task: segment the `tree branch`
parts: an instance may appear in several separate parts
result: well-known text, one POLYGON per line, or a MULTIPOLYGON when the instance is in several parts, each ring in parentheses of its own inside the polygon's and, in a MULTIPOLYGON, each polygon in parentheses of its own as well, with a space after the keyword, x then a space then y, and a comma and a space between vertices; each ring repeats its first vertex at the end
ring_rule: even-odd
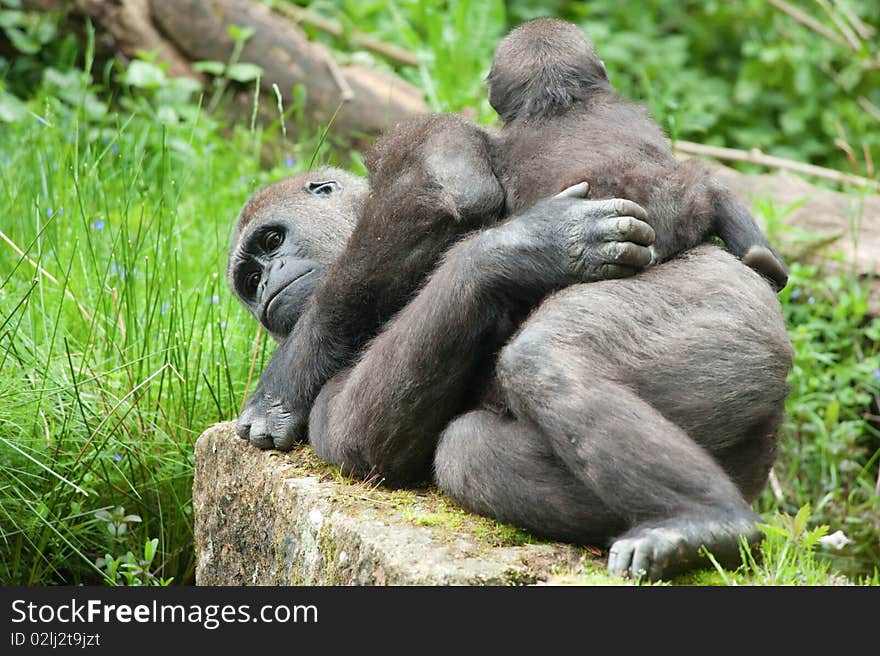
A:
POLYGON ((880 191, 880 182, 863 177, 805 163, 768 155, 756 148, 747 151, 743 150, 699 144, 692 142, 679 140, 673 143, 674 149, 684 154, 710 157, 724 161, 732 161, 750 163, 773 168, 798 172, 806 175, 826 179, 839 183, 863 187, 876 191, 880 191))

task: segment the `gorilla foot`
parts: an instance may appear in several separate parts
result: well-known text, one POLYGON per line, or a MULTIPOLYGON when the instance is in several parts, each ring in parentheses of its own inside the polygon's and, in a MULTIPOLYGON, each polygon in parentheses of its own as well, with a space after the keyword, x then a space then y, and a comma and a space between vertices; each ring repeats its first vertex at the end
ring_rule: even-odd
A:
POLYGON ((787 269, 779 257, 766 247, 753 245, 742 258, 742 262, 757 272, 770 281, 777 292, 781 290, 787 285, 789 274, 787 269))
POLYGON ((746 537, 751 543, 757 538, 757 532, 753 517, 735 517, 727 519, 712 518, 706 515, 694 516, 683 516, 655 524, 644 524, 637 526, 615 540, 610 549, 608 569, 611 574, 647 579, 653 581, 674 576, 688 570, 705 566, 709 562, 702 552, 702 546, 723 566, 734 566, 739 563, 741 538, 746 537))

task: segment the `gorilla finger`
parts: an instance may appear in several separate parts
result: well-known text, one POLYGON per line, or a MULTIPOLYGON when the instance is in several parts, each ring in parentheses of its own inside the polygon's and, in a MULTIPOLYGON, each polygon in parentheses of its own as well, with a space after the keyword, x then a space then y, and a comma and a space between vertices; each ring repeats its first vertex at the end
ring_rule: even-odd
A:
POLYGON ((305 427, 296 419, 296 415, 285 409, 280 406, 274 406, 270 411, 267 420, 267 433, 272 437, 274 448, 284 451, 290 450, 295 444, 304 440, 305 427))
POLYGON ((633 543, 628 540, 619 540, 612 545, 609 556, 608 569, 610 574, 620 576, 626 576, 628 573, 634 547, 633 543))
POLYGON ((585 181, 571 186, 556 195, 555 198, 587 198, 589 191, 589 183, 585 181))
POLYGON ((650 264, 652 260, 652 252, 650 248, 629 242, 612 242, 601 247, 601 252, 608 262, 637 268, 642 268, 650 264))
POLYGON ((635 547, 630 568, 630 574, 636 580, 647 579, 649 571, 652 569, 653 557, 653 549, 644 541, 639 541, 635 547))
POLYGON ((253 413, 249 407, 246 407, 235 421, 234 429, 238 437, 244 439, 248 439, 251 431, 252 417, 253 413))
POLYGON ((624 217, 631 218, 633 217, 642 221, 648 221, 648 214, 645 209, 636 203, 626 199, 614 198, 595 201, 591 201, 591 206, 588 210, 593 217, 605 218, 624 217))
POLYGON ((266 416, 255 417, 252 423, 250 433, 250 443, 261 449, 269 449, 273 448, 273 441, 267 430, 266 416))
POLYGON ((605 280, 612 279, 616 279, 630 277, 638 273, 639 269, 622 264, 604 264, 599 267, 600 278, 605 280))
POLYGON ((645 246, 650 246, 655 242, 656 236, 655 230, 647 222, 631 216, 622 216, 605 220, 597 224, 597 229, 601 231, 603 238, 608 241, 620 241, 633 242, 645 246))

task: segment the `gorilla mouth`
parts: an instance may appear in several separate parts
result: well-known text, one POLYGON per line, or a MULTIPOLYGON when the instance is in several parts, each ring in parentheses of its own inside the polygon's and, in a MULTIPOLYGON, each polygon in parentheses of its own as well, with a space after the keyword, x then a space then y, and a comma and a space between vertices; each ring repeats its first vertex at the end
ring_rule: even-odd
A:
POLYGON ((295 277, 282 287, 275 291, 275 292, 268 300, 264 306, 263 315, 261 321, 263 325, 268 327, 269 317, 272 312, 275 301, 291 286, 315 271, 316 269, 312 268, 295 277))

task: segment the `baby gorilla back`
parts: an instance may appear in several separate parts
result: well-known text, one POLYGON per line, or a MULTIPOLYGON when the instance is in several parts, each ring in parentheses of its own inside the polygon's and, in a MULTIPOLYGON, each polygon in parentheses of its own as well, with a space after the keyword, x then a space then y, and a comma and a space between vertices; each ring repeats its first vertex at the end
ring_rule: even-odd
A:
POLYGON ((508 211, 514 213, 583 180, 590 182, 590 198, 628 198, 648 209, 653 191, 677 165, 668 144, 643 107, 618 99, 594 98, 582 108, 554 117, 515 123, 506 127, 501 131, 495 151, 496 173, 507 191, 508 211))
POLYGON ((746 207, 712 177, 707 165, 694 159, 678 164, 665 137, 644 107, 630 102, 615 93, 590 42, 579 28, 561 21, 544 19, 525 24, 508 35, 498 48, 489 78, 491 103, 507 121, 494 152, 495 170, 506 191, 509 211, 517 211, 584 179, 590 184, 590 197, 599 199, 617 197, 633 199, 646 209, 658 238, 654 246, 654 261, 661 262, 717 235, 724 241, 727 250, 758 270, 780 288, 787 283, 787 270, 779 257, 772 250, 746 207))

